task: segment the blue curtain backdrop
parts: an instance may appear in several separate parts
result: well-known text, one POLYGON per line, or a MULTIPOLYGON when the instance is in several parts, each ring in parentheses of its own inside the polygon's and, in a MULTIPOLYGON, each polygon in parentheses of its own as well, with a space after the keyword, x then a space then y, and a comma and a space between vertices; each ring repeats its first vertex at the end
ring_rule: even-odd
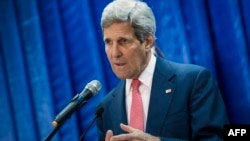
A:
MULTIPOLYGON (((96 79, 102 83, 102 89, 97 95, 90 99, 85 106, 73 114, 53 137, 53 141, 77 141, 94 116, 95 108, 102 99, 119 81, 113 73, 106 58, 100 25, 101 11, 110 0, 0 0, 0 7, 0 123, 0 141, 43 141, 54 128, 51 123, 57 114, 64 108, 74 95, 82 91, 87 83, 96 79)), ((231 122, 235 124, 250 124, 250 17, 250 0, 145 0, 152 9, 155 14, 157 22, 157 43, 167 59, 179 62, 197 64, 208 68, 214 75, 218 82, 225 101, 231 122)), ((92 141, 97 140, 97 131, 94 124, 85 136, 86 141, 92 141)))

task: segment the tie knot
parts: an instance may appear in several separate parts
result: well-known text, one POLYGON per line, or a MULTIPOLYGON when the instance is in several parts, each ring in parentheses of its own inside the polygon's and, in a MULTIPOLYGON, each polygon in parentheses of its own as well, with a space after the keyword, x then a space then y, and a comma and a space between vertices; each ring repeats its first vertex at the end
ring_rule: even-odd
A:
POLYGON ((138 90, 141 82, 137 79, 133 79, 132 84, 132 88, 138 90))

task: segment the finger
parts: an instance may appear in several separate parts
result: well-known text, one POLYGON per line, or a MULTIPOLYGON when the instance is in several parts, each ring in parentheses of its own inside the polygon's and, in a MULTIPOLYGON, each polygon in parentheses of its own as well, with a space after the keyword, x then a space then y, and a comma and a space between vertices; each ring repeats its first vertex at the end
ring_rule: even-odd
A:
POLYGON ((135 128, 133 128, 130 126, 126 125, 122 123, 120 125, 121 129, 129 133, 136 131, 135 130, 135 128))
POLYGON ((142 137, 138 134, 134 134, 132 133, 130 134, 121 134, 111 137, 111 139, 112 141, 115 140, 113 141, 130 140, 128 141, 134 140, 132 141, 136 140, 140 140, 144 138, 140 138, 142 137))
POLYGON ((113 134, 112 130, 108 130, 106 133, 105 141, 110 141, 110 140, 113 135, 113 134))
POLYGON ((133 138, 131 135, 127 134, 121 134, 114 136, 110 139, 113 141, 117 141, 126 140, 132 140, 133 138))

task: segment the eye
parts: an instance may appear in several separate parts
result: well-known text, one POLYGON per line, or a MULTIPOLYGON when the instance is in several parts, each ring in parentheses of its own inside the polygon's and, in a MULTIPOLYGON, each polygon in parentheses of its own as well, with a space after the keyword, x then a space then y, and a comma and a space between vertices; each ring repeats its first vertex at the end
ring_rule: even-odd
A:
POLYGON ((108 39, 107 39, 105 40, 104 41, 105 45, 107 46, 112 44, 112 41, 108 39))
POLYGON ((129 40, 124 38, 122 38, 118 40, 118 43, 123 46, 127 45, 129 42, 129 40))

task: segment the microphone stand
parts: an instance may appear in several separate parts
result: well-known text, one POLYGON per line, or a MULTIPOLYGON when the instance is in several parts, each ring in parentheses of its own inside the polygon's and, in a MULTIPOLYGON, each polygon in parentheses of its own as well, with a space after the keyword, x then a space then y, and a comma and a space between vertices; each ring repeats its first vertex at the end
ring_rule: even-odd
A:
MULTIPOLYGON (((51 133, 46 137, 45 141, 50 141, 52 138, 60 128, 67 119, 67 118, 71 117, 69 115, 68 117, 64 119, 65 120, 60 123, 62 124, 59 124, 56 126, 55 127, 52 131, 53 132, 49 132, 51 133)), ((83 105, 87 103, 87 101, 86 100, 82 102, 76 110, 79 110, 83 105)))
POLYGON ((86 129, 82 134, 79 139, 79 141, 81 141, 86 134, 89 129, 93 124, 100 115, 101 117, 102 112, 103 114, 104 109, 105 108, 101 107, 100 108, 99 107, 97 111, 96 111, 94 119, 93 119, 86 129))
POLYGON ((82 134, 79 139, 79 141, 81 141, 86 134, 89 129, 93 124, 95 121, 97 117, 97 115, 94 119, 93 121, 92 119, 92 121, 88 126, 84 132, 82 134))
POLYGON ((47 137, 45 140, 46 141, 50 141, 52 138, 62 125, 63 124, 59 124, 59 125, 55 127, 52 131, 47 137))

